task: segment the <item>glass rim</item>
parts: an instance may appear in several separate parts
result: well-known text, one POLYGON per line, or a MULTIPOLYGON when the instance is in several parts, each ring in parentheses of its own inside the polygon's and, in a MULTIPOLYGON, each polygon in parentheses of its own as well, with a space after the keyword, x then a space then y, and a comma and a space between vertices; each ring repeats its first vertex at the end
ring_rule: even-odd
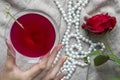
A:
MULTIPOLYGON (((56 20, 51 17, 53 16, 51 16, 47 13, 43 11, 39 10, 27 9, 23 9, 19 11, 12 15, 15 16, 16 20, 17 19, 22 16, 26 14, 34 13, 37 14, 41 15, 48 19, 51 23, 52 24, 55 31, 55 35, 56 35, 54 43, 51 49, 50 48, 50 53, 52 51, 54 47, 58 44, 60 40, 59 41, 60 38, 59 29, 58 29, 60 25, 57 24, 56 20)), ((18 54, 25 57, 30 58, 39 58, 43 56, 35 57, 31 57, 24 55, 17 51, 15 47, 14 48, 13 44, 11 40, 10 33, 12 26, 15 21, 11 18, 10 18, 7 23, 5 27, 4 39, 6 39, 6 38, 10 40, 12 44, 13 48, 16 52, 16 54, 18 54)), ((17 56, 13 54, 12 54, 15 58, 17 56)), ((47 54, 43 55, 44 56, 47 54)))

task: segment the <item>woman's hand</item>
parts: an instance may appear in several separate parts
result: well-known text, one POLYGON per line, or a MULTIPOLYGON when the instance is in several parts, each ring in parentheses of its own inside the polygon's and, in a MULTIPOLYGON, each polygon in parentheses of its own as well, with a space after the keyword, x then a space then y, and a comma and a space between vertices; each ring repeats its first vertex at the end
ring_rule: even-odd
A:
POLYGON ((0 80, 31 80, 35 79, 36 80, 36 79, 41 80, 59 80, 65 76, 67 74, 64 72, 62 72, 58 74, 59 71, 61 67, 65 61, 67 57, 65 56, 61 57, 57 64, 53 66, 52 65, 54 60, 56 56, 58 51, 61 49, 62 45, 58 45, 58 46, 54 48, 51 54, 49 52, 48 55, 44 56, 39 63, 36 64, 28 70, 27 71, 23 71, 18 68, 16 64, 15 57, 14 57, 10 54, 15 54, 15 52, 12 46, 10 41, 6 40, 6 43, 8 47, 7 54, 7 59, 3 68, 2 72, 0 74, 0 80))

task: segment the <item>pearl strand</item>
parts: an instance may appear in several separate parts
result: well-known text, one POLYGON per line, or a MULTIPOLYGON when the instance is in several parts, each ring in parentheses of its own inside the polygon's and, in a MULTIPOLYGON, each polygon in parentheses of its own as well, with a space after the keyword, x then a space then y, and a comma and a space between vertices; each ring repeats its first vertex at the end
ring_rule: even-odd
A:
POLYGON ((68 22, 67 16, 65 12, 58 1, 54 1, 61 13, 65 21, 68 22))
MULTIPOLYGON (((78 61, 75 59, 82 59, 88 55, 86 54, 88 54, 93 51, 95 51, 97 46, 101 46, 101 50, 104 50, 105 49, 105 45, 103 43, 97 42, 99 43, 94 43, 90 40, 86 38, 81 35, 79 30, 80 22, 79 24, 80 20, 80 14, 82 7, 84 7, 88 2, 88 0, 79 0, 78 3, 77 2, 75 6, 73 6, 73 4, 72 0, 69 0, 68 3, 67 8, 68 10, 67 15, 61 6, 58 1, 55 1, 55 3, 57 6, 63 17, 67 24, 67 28, 64 35, 62 40, 62 44, 64 45, 61 52, 60 50, 58 54, 55 59, 54 64, 58 61, 59 57, 63 54, 63 49, 64 51, 64 55, 68 56, 69 57, 66 61, 61 69, 61 71, 64 71, 68 73, 67 76, 66 76, 61 80, 69 80, 76 69, 77 65, 83 67, 87 66, 87 64, 83 62, 78 61), (82 45, 80 41, 82 41, 89 44, 90 46, 88 50, 89 51, 83 51, 82 45), (71 34, 70 29, 73 23, 74 25, 75 23, 75 31, 77 32, 73 33, 72 32, 71 34), (72 45, 71 46, 69 42, 72 38, 74 38, 75 39, 77 43, 76 43, 72 45), (74 50, 75 49, 77 50, 74 50)), ((90 59, 91 58, 87 57, 89 63, 90 63, 90 59)))

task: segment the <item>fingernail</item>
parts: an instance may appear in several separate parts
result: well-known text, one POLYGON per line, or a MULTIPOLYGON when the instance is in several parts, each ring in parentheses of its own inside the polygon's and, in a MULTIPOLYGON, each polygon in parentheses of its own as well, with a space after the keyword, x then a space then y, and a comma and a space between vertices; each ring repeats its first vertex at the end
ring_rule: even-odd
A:
POLYGON ((62 44, 59 44, 57 47, 58 52, 62 47, 62 44))
POLYGON ((66 60, 68 57, 69 56, 64 56, 62 57, 66 60))
POLYGON ((7 42, 7 38, 5 38, 5 44, 7 42))
POLYGON ((13 53, 15 53, 15 51, 12 46, 10 41, 7 39, 6 40, 6 44, 9 50, 13 53))
POLYGON ((65 77, 68 73, 69 72, 64 72, 65 77))
POLYGON ((5 42, 8 48, 8 39, 5 39, 5 42))
POLYGON ((7 41, 7 38, 5 38, 5 41, 7 41))

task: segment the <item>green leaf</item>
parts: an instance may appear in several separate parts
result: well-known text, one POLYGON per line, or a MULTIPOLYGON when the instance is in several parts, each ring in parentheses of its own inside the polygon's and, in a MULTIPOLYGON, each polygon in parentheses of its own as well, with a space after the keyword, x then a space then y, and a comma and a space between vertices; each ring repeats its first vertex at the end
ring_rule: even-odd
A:
POLYGON ((86 64, 88 64, 89 63, 87 57, 86 57, 83 59, 86 64))
POLYGON ((95 57, 94 62, 95 66, 98 66, 103 64, 109 60, 109 56, 105 55, 99 55, 95 57))
POLYGON ((103 51, 99 50, 95 50, 97 51, 94 51, 88 54, 87 57, 89 56, 90 57, 95 55, 99 55, 103 53, 103 51))
POLYGON ((84 62, 88 64, 89 63, 87 57, 92 57, 90 56, 98 55, 102 54, 103 51, 99 50, 95 50, 97 51, 94 51, 90 53, 84 58, 84 62))
POLYGON ((109 78, 106 80, 120 80, 120 78, 109 78))
POLYGON ((120 65, 120 58, 113 54, 110 54, 108 55, 110 59, 111 60, 115 62, 119 65, 120 65))

